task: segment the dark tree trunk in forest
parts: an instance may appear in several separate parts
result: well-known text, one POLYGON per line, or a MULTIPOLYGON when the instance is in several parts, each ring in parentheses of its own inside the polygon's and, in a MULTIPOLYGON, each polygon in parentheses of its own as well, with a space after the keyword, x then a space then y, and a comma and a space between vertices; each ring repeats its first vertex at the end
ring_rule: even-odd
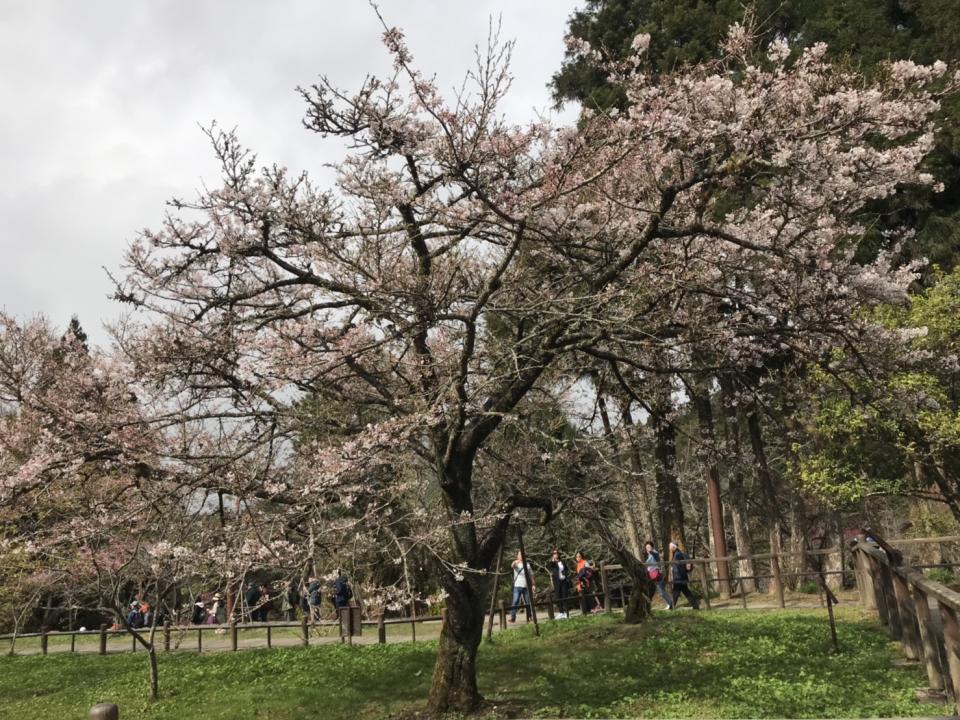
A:
MULTIPOLYGON (((712 409, 709 389, 703 381, 692 392, 692 398, 697 414, 703 451, 703 458, 705 466, 705 479, 707 487, 711 529, 714 551, 717 557, 725 557, 727 552, 721 494, 719 471, 716 458, 716 448, 712 409)), ((726 561, 717 561, 716 566, 718 583, 721 597, 730 597, 729 569, 726 561)))
POLYGON ((725 440, 729 450, 729 479, 732 522, 738 558, 737 566, 742 592, 754 592, 757 584, 754 579, 753 548, 750 526, 747 499, 748 494, 745 485, 744 466, 740 442, 741 430, 737 409, 736 388, 733 379, 728 374, 720 375, 723 428, 725 440))
POLYGON ((656 513, 659 535, 658 540, 661 548, 666 548, 671 540, 685 546, 683 507, 676 475, 676 458, 675 429, 668 417, 671 406, 667 396, 652 404, 650 420, 652 425, 655 439, 655 481, 656 513))
POLYGON ((796 590, 803 575, 807 570, 807 559, 804 554, 809 546, 808 529, 809 523, 805 501, 799 480, 800 461, 794 444, 801 435, 795 415, 796 410, 787 387, 781 387, 782 415, 782 439, 787 461, 786 470, 789 486, 797 489, 791 494, 788 521, 790 534, 789 545, 790 557, 787 565, 788 571, 794 573, 795 582, 789 584, 796 590))
MULTIPOLYGON (((769 524, 768 529, 770 540, 770 552, 776 554, 782 553, 782 542, 784 525, 781 510, 773 480, 769 467, 763 439, 758 411, 755 402, 750 408, 746 417, 746 422, 754 459, 754 469, 756 478, 761 491, 769 524)), ((777 581, 774 577, 769 588, 774 595, 780 592, 776 586, 777 581)))
POLYGON ((634 486, 640 483, 639 472, 639 457, 634 457, 632 441, 626 449, 622 447, 612 428, 604 392, 598 382, 597 395, 597 403, 606 439, 618 464, 622 461, 622 457, 625 453, 629 454, 631 465, 637 479, 633 481, 621 474, 621 489, 619 497, 624 516, 623 521, 631 551, 635 554, 639 554, 642 543, 640 536, 639 522, 636 513, 634 486))
POLYGON ((638 525, 643 531, 645 535, 642 540, 638 538, 638 543, 633 553, 640 558, 642 552, 643 542, 654 537, 656 530, 656 525, 654 519, 654 504, 650 501, 647 483, 642 474, 643 470, 640 445, 636 436, 636 429, 630 407, 630 400, 622 398, 619 401, 622 420, 627 431, 630 442, 630 453, 631 465, 636 478, 636 484, 646 518, 638 520, 638 525))

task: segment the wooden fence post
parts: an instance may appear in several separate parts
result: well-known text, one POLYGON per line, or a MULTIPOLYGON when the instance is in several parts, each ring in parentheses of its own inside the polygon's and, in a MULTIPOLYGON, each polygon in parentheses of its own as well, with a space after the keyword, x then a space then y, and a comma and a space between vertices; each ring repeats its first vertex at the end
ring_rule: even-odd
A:
POLYGON ((197 638, 198 642, 197 645, 197 649, 198 653, 202 653, 202 628, 198 628, 197 633, 197 638))
POLYGON ((605 563, 601 563, 600 567, 601 585, 604 598, 603 603, 605 613, 610 613, 612 609, 611 596, 609 589, 609 582, 608 571, 605 563))
POLYGON ((171 640, 171 626, 169 620, 165 620, 163 628, 163 644, 164 652, 170 652, 171 640))
POLYGON ((137 640, 136 636, 134 631, 134 633, 131 633, 131 639, 132 647, 131 652, 136 652, 137 644, 137 640))
POLYGON ((941 692, 945 689, 943 673, 940 662, 939 641, 936 629, 933 624, 927 594, 920 588, 913 585, 912 590, 915 610, 917 615, 919 631, 923 647, 923 656, 930 689, 936 692, 941 692))
POLYGON ((506 620, 506 606, 505 601, 501 600, 499 609, 500 629, 505 630, 507 625, 506 620))
POLYGON ((703 599, 707 610, 711 610, 710 594, 709 571, 707 562, 699 562, 700 577, 703 599))
POLYGON ((415 643, 416 641, 416 617, 414 614, 411 618, 411 630, 412 642, 415 643))
POLYGON ((40 641, 41 651, 42 655, 48 655, 48 631, 45 627, 41 629, 40 641))
POLYGON ((950 678, 953 689, 953 699, 956 710, 960 712, 960 628, 955 610, 942 602, 938 601, 944 634, 944 640, 950 678))
POLYGON ((898 604, 898 611, 901 622, 902 636, 902 646, 904 654, 908 659, 917 660, 923 660, 923 650, 920 639, 914 603, 907 582, 895 569, 891 571, 895 594, 898 604))
POLYGON ((76 635, 73 633, 71 633, 70 638, 70 652, 73 653, 75 652, 75 643, 76 635))
POLYGON ((867 566, 869 574, 869 579, 873 589, 873 595, 876 601, 876 605, 879 619, 882 625, 889 625, 889 615, 886 603, 886 596, 882 588, 881 565, 880 561, 871 555, 867 555, 867 566))
POLYGON ((383 611, 381 611, 378 621, 378 644, 386 644, 386 632, 385 617, 383 611))
POLYGON ((107 633, 108 625, 104 623, 105 624, 101 624, 100 631, 100 638, 99 655, 106 655, 107 651, 107 633))
POLYGON ((888 616, 888 628, 891 638, 895 640, 901 640, 903 636, 902 622, 900 616, 898 605, 893 582, 893 572, 889 565, 885 563, 880 563, 879 567, 880 571, 881 585, 888 616))
POLYGON ((304 613, 301 618, 302 645, 307 647, 309 644, 309 631, 308 618, 306 613, 304 613))
POLYGON ((267 632, 267 647, 268 649, 272 648, 272 627, 268 624, 266 628, 267 632))
POLYGON ((858 549, 854 549, 855 566, 857 570, 858 586, 858 592, 860 596, 860 602, 868 609, 877 610, 877 603, 871 574, 868 569, 868 559, 864 551, 858 549))
POLYGON ((500 572, 505 546, 505 542, 501 544, 498 555, 492 583, 487 630, 487 641, 492 642, 494 616, 496 612, 497 591, 500 583, 500 572))

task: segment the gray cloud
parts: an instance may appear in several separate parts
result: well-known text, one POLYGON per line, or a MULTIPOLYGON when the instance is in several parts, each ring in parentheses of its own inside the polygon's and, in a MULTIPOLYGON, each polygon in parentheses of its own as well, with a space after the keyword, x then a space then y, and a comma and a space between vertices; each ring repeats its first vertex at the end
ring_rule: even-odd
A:
MULTIPOLYGON (((391 62, 379 42, 380 24, 366 2, 342 0, 207 1, 157 0, 150 2, 99 0, 90 3, 14 1, 0 4, 0 92, 0 308, 24 317, 42 312, 61 325, 76 313, 96 340, 104 340, 99 324, 116 316, 122 309, 107 298, 111 288, 102 267, 118 269, 125 246, 142 227, 157 227, 170 196, 189 196, 203 179, 216 183, 217 169, 198 126, 217 120, 223 127, 237 126, 242 139, 263 160, 313 172, 340 156, 338 149, 301 129, 302 103, 293 90, 324 73, 346 88, 356 87, 366 73, 387 73, 391 62)), ((437 75, 442 88, 454 86, 472 63, 474 44, 485 42, 490 18, 502 17, 503 37, 516 39, 513 93, 504 109, 513 120, 523 121, 551 105, 546 84, 562 59, 565 22, 577 0, 475 0, 469 3, 434 0, 380 0, 381 10, 390 24, 403 27, 419 68, 437 75)))

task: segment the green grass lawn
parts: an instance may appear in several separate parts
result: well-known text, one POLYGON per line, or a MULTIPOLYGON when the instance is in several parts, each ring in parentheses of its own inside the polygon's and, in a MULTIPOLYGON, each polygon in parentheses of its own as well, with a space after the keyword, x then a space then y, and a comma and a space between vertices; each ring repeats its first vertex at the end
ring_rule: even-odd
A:
MULTIPOLYGON (((853 608, 839 611, 841 652, 832 654, 824 611, 663 613, 642 627, 623 626, 618 616, 580 618, 543 624, 543 638, 536 639, 529 625, 497 636, 495 645, 482 645, 479 662, 481 690, 491 704, 490 713, 548 717, 852 717, 938 714, 913 700, 913 691, 926 683, 920 667, 894 667, 899 654, 870 618, 853 608)), ((119 703, 123 719, 219 720, 239 718, 380 718, 421 709, 429 684, 436 642, 348 648, 337 645, 204 654, 176 653, 160 657, 161 701, 146 703, 146 655, 76 656, 64 655, 0 658, 0 718, 85 718, 88 707, 104 699, 119 703)))

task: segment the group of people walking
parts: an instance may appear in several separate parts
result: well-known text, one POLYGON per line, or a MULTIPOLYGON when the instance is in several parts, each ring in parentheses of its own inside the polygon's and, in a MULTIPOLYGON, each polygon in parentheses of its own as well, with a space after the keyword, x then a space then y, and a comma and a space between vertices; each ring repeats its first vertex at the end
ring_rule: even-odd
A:
MULTIPOLYGON (((565 561, 558 550, 554 548, 545 566, 550 575, 555 599, 559 610, 555 616, 560 619, 567 618, 569 604, 575 597, 582 614, 599 612, 603 609, 599 597, 599 572, 593 563, 581 552, 577 552, 572 563, 565 561)), ((669 611, 676 607, 680 595, 684 596, 695 610, 699 610, 699 601, 689 588, 690 558, 672 541, 669 546, 670 552, 670 563, 664 564, 652 541, 644 545, 644 562, 649 578, 669 611), (670 571, 672 595, 667 593, 666 585, 668 569, 670 571)), ((533 570, 529 560, 524 562, 523 553, 519 552, 511 564, 512 578, 512 591, 509 622, 515 623, 519 607, 523 607, 529 618, 531 598, 536 589, 533 570)))
MULTIPOLYGON (((296 622, 298 608, 313 622, 320 620, 321 601, 324 594, 324 583, 315 576, 310 576, 306 583, 298 587, 297 582, 282 583, 272 588, 267 582, 251 582, 243 594, 245 611, 236 610, 236 614, 246 616, 250 622, 267 622, 273 613, 279 612, 279 619, 291 622, 296 622)), ((211 595, 198 597, 190 612, 190 623, 194 625, 221 625, 227 621, 227 609, 222 593, 218 591, 211 595)), ((338 571, 333 581, 329 583, 329 598, 336 612, 349 605, 354 593, 345 573, 338 571)))
POLYGON ((673 542, 669 543, 672 595, 668 594, 666 590, 666 574, 667 566, 662 563, 659 552, 655 549, 653 543, 648 541, 645 545, 645 563, 649 579, 654 583, 656 591, 664 601, 669 611, 675 608, 681 594, 686 597, 693 610, 699 610, 699 601, 689 588, 689 574, 692 569, 688 556, 673 542))

